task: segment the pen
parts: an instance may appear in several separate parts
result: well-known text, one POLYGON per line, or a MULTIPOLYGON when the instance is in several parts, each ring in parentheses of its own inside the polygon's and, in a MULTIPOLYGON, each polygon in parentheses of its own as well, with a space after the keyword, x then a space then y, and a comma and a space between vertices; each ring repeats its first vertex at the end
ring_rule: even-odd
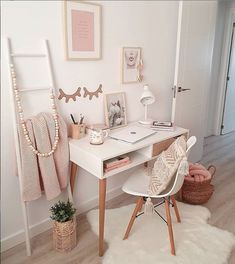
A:
POLYGON ((74 124, 78 124, 77 123, 74 118, 72 114, 70 114, 70 116, 74 124))
POLYGON ((84 115, 83 117, 81 113, 80 115, 80 120, 79 124, 82 124, 84 119, 84 115))

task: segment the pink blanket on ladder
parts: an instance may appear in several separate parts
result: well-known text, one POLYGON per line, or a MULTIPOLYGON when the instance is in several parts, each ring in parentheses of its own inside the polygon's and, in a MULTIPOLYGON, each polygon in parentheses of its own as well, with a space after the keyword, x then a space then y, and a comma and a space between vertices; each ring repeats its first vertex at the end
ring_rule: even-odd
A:
MULTIPOLYGON (((37 199, 42 195, 42 190, 44 190, 48 200, 55 199, 67 185, 69 172, 69 153, 67 132, 67 128, 65 123, 61 117, 59 117, 59 142, 56 150, 53 155, 46 157, 39 157, 32 152, 28 146, 22 131, 20 128, 19 135, 22 161, 22 196, 24 201, 29 201, 37 199)), ((54 139, 55 129, 54 121, 51 114, 47 113, 41 113, 36 116, 28 119, 26 123, 30 138, 40 152, 50 152, 54 139)))

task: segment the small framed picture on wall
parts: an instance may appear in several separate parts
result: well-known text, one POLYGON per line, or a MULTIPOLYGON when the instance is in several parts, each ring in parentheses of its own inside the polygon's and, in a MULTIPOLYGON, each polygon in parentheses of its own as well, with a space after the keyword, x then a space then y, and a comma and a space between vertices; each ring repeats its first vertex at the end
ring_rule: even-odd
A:
POLYGON ((128 125, 127 124, 126 108, 125 93, 123 92, 118 92, 114 93, 106 94, 104 96, 105 112, 105 116, 106 124, 110 129, 118 128, 124 126, 128 125))
POLYGON ((140 47, 123 47, 122 50, 122 64, 121 75, 122 83, 126 84, 130 83, 134 83, 141 82, 143 78, 142 74, 141 73, 143 66, 142 56, 140 47))
POLYGON ((97 4, 91 3, 84 1, 64 1, 64 18, 65 48, 66 60, 96 60, 101 59, 101 6, 97 4))

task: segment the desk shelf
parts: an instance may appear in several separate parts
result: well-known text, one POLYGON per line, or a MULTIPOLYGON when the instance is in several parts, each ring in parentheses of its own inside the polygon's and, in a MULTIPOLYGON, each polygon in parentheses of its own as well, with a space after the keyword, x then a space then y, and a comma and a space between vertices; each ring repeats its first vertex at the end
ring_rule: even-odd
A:
POLYGON ((136 151, 136 152, 127 153, 127 155, 130 159, 131 161, 132 162, 128 164, 118 168, 112 170, 103 174, 103 178, 106 178, 114 175, 123 171, 125 171, 129 169, 144 163, 152 159, 152 158, 136 151))

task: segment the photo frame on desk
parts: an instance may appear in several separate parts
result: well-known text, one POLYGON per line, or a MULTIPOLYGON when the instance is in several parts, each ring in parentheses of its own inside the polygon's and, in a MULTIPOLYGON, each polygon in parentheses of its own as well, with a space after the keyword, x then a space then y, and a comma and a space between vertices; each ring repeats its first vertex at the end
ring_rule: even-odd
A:
POLYGON ((105 116, 106 125, 111 129, 122 127, 127 125, 126 105, 125 93, 123 92, 116 92, 114 93, 105 94, 104 96, 105 116))
POLYGON ((72 1, 64 1, 64 23, 65 45, 65 56, 67 60, 97 60, 101 59, 101 5, 83 1, 72 1))

